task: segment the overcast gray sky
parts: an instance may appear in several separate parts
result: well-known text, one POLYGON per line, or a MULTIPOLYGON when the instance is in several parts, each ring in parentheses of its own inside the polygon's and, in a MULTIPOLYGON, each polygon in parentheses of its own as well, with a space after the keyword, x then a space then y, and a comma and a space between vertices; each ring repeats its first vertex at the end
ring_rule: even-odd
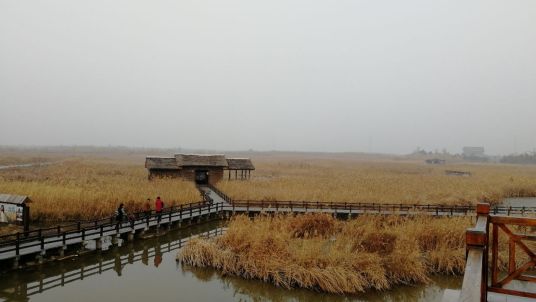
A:
POLYGON ((464 145, 484 146, 490 154, 531 151, 536 147, 536 0, 391 0, 350 1, 286 0, 120 0, 56 0, 36 1, 0 0, 0 145, 111 145, 229 149, 328 151, 360 151, 407 153, 419 146, 430 150, 445 148, 458 153, 464 145))

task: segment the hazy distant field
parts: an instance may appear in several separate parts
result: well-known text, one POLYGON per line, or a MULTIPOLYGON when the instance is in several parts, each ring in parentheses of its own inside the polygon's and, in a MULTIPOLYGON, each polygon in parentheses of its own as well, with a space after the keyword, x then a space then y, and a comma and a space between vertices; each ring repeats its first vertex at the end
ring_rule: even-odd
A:
MULTIPOLYGON (((461 204, 473 203, 483 199, 494 203, 506 196, 536 196, 536 167, 532 166, 462 164, 439 166, 426 165, 420 160, 411 160, 400 157, 374 156, 351 154, 325 154, 275 153, 230 154, 230 156, 251 156, 257 169, 250 181, 224 181, 217 185, 235 199, 270 200, 405 203, 438 203, 461 204), (445 169, 468 171, 472 173, 471 177, 448 176, 443 173, 445 169)), ((45 161, 56 162, 51 166, 0 170, 0 193, 29 195, 34 202, 31 206, 32 219, 52 220, 105 217, 110 215, 120 202, 124 202, 130 211, 139 210, 145 199, 162 196, 167 205, 199 201, 200 197, 193 183, 176 180, 148 181, 144 161, 146 155, 173 155, 173 150, 162 150, 69 148, 48 150, 22 150, 0 149, 0 164, 12 164, 45 161)))
POLYGON ((366 159, 347 156, 339 159, 333 158, 264 158, 254 161, 257 169, 251 181, 224 181, 217 186, 234 199, 268 200, 320 201, 401 203, 433 203, 466 204, 484 200, 494 203, 508 196, 536 196, 536 166, 522 166, 487 164, 426 165, 420 160, 394 160, 386 158, 366 159), (445 175, 444 170, 455 170, 468 171, 472 173, 471 177, 449 176, 445 175))
MULTIPOLYGON (((62 162, 48 166, 4 170, 0 170, 0 192, 14 194, 29 195, 33 202, 31 206, 31 216, 33 220, 87 219, 110 216, 121 202, 125 203, 127 211, 140 211, 144 201, 148 198, 155 199, 158 195, 164 199, 166 206, 199 201, 200 197, 194 183, 177 180, 160 180, 149 182, 147 178, 147 174, 142 161, 99 158, 85 158, 68 158, 54 157, 62 162)), ((24 163, 24 156, 18 159, 24 163)))

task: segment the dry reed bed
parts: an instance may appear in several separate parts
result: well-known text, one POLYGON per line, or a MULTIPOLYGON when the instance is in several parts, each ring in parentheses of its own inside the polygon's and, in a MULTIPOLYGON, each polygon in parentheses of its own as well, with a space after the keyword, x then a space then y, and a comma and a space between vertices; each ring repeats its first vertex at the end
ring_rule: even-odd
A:
POLYGON ((191 241, 178 253, 178 259, 186 264, 199 267, 212 267, 226 274, 236 275, 248 279, 257 279, 286 288, 298 287, 340 294, 363 292, 370 289, 385 290, 400 284, 426 283, 429 279, 430 274, 438 273, 447 274, 459 274, 463 272, 465 260, 464 230, 471 225, 471 218, 436 218, 420 216, 410 218, 394 216, 362 216, 356 219, 343 222, 323 214, 308 214, 295 216, 260 216, 252 220, 244 216, 237 216, 230 222, 228 231, 220 237, 212 239, 198 239, 191 241))
POLYGON ((265 160, 256 162, 257 168, 251 181, 225 181, 218 184, 219 188, 234 199, 262 200, 358 202, 437 204, 473 204, 478 201, 486 201, 493 204, 499 202, 505 197, 536 196, 536 167, 528 166, 500 165, 491 164, 485 165, 467 164, 438 166, 426 165, 419 162, 376 161, 336 160, 314 159, 301 161, 295 159, 277 161, 265 160), (455 170, 468 171, 473 174, 469 177, 451 176, 445 175, 444 170, 455 170))
POLYGON ((142 209, 143 202, 148 198, 155 199, 157 195, 162 197, 167 206, 199 201, 199 193, 192 182, 187 182, 179 180, 157 180, 149 182, 147 178, 147 173, 142 164, 138 165, 98 160, 70 160, 51 166, 6 170, 0 171, 0 192, 12 194, 29 195, 33 202, 31 206, 31 219, 43 221, 74 219, 92 219, 110 216, 121 201, 125 203, 127 211, 138 211, 142 209))

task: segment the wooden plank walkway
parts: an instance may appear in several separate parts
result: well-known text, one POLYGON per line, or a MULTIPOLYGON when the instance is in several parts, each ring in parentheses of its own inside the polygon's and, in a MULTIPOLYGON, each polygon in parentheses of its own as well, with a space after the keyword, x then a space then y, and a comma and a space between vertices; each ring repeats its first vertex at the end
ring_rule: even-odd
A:
MULTIPOLYGON (((79 244, 89 240, 96 240, 98 245, 102 237, 127 235, 132 240, 136 233, 141 233, 152 228, 158 228, 165 225, 170 226, 175 223, 181 224, 185 222, 191 223, 196 220, 215 216, 220 217, 228 216, 238 213, 326 213, 345 217, 349 217, 365 214, 455 216, 475 215, 475 207, 465 206, 419 205, 395 204, 349 203, 293 202, 235 201, 213 186, 203 186, 199 188, 211 202, 201 202, 167 208, 164 212, 159 215, 154 212, 147 217, 142 213, 136 213, 136 219, 132 221, 118 224, 113 222, 109 218, 101 220, 78 222, 74 224, 55 227, 7 236, 0 236, 0 260, 15 259, 14 267, 18 265, 21 256, 36 254, 41 257, 45 256, 47 251, 58 249, 60 253, 69 246, 79 244)), ((506 215, 523 215, 536 213, 536 208, 494 207, 492 211, 506 215)))
POLYGON ((199 219, 207 216, 221 214, 223 210, 223 204, 206 204, 197 203, 184 206, 176 207, 159 215, 154 213, 147 217, 142 217, 134 221, 119 223, 105 223, 86 229, 62 232, 61 231, 53 235, 45 234, 23 238, 19 235, 19 240, 4 242, 0 243, 0 260, 13 259, 17 259, 22 256, 33 254, 40 254, 44 256, 47 250, 56 249, 65 249, 69 246, 79 244, 89 240, 98 240, 106 236, 118 236, 125 234, 132 236, 138 231, 145 231, 152 227, 158 227, 174 223, 191 222, 195 219, 199 219))

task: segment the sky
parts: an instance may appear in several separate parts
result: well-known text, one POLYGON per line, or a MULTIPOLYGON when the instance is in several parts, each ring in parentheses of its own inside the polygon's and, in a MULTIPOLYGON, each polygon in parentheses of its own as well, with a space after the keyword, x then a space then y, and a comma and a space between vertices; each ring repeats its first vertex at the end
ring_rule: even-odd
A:
POLYGON ((303 0, 143 0, 51 0, 41 1, 0 0, 0 145, 78 145, 199 148, 222 150, 275 150, 341 152, 410 153, 418 147, 460 153, 463 146, 485 146, 487 154, 503 154, 536 150, 536 1, 532 0, 339 0, 335 1, 303 0))

